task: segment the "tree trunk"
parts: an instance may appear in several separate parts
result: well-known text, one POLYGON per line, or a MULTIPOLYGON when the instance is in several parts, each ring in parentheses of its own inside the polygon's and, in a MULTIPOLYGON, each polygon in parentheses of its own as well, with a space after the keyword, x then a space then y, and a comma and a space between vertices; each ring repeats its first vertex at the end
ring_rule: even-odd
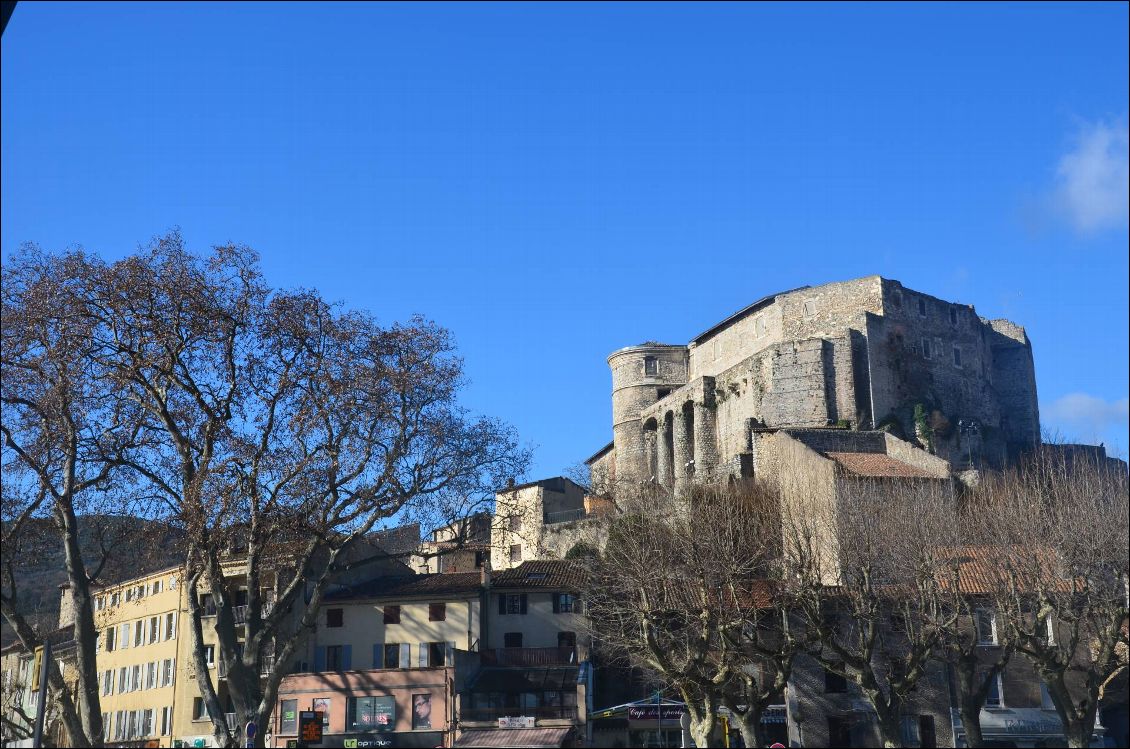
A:
POLYGON ((731 708, 731 716, 737 724, 744 743, 746 747, 759 747, 764 746, 761 736, 761 721, 762 709, 757 703, 751 705, 744 713, 738 713, 731 708))
POLYGON ((1094 730, 1094 720, 1072 720, 1063 722, 1064 735, 1067 742, 1067 746, 1073 749, 1085 749, 1090 746, 1090 740, 1094 730))
POLYGON ((96 649, 97 634, 86 569, 79 546, 77 518, 70 502, 57 504, 57 517, 63 528, 65 562, 71 596, 77 677, 77 695, 76 706, 86 739, 93 746, 101 746, 103 733, 96 649))
POLYGON ((876 713, 881 742, 884 749, 900 749, 902 745, 901 729, 898 709, 877 709, 876 713))
POLYGON ((984 740, 980 723, 980 706, 968 705, 963 700, 959 710, 959 715, 963 728, 965 732, 966 744, 973 749, 984 746, 984 740))

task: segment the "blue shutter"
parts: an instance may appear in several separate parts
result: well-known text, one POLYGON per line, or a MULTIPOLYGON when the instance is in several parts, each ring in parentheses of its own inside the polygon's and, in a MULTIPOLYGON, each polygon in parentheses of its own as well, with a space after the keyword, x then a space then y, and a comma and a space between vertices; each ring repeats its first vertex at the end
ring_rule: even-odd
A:
POLYGON ((352 648, 351 644, 345 644, 343 647, 342 666, 342 670, 345 671, 351 670, 351 652, 352 648))
POLYGON ((314 672, 321 672, 325 671, 326 661, 326 648, 323 646, 315 646, 314 672))
POLYGON ((372 669, 379 669, 383 668, 383 655, 384 643, 374 643, 373 648, 372 669))

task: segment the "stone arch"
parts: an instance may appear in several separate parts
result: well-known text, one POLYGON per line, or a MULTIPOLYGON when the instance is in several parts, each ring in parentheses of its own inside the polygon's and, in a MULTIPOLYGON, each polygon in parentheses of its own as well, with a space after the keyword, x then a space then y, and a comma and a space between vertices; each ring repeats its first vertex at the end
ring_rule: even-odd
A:
POLYGON ((642 426, 645 464, 645 475, 651 481, 658 481, 658 424, 656 418, 652 417, 645 420, 642 426))
POLYGON ((696 467, 694 463, 695 449, 695 409, 693 401, 688 400, 681 406, 682 434, 684 445, 683 454, 687 457, 683 466, 677 466, 677 470, 683 475, 690 476, 694 475, 696 467))

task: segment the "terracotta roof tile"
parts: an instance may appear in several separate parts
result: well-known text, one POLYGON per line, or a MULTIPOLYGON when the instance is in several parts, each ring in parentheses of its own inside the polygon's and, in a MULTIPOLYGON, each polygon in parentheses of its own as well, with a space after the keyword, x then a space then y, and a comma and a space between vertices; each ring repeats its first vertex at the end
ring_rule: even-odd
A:
POLYGON ((569 590, 579 590, 585 581, 585 570, 582 564, 576 562, 561 560, 538 560, 524 562, 516 568, 500 571, 492 575, 492 588, 523 588, 569 590))
POLYGON ((867 477, 898 478, 939 478, 933 474, 884 454, 874 453, 834 452, 825 452, 826 456, 833 460, 845 470, 853 475, 867 477))

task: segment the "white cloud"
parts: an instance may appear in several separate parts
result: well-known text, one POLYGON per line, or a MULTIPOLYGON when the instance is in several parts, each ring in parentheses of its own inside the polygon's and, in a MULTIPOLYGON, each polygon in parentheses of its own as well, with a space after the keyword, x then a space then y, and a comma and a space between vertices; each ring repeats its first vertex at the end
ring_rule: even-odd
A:
POLYGON ((1070 393, 1048 405, 1041 405, 1041 419, 1081 432, 1088 437, 1101 434, 1110 427, 1125 428, 1130 420, 1130 399, 1126 398, 1110 401, 1083 393, 1070 393))
POLYGON ((1130 217, 1130 158, 1127 153, 1130 133, 1126 120, 1112 123, 1101 122, 1083 125, 1072 150, 1061 156, 1057 169, 1057 185, 1054 198, 1057 207, 1077 230, 1088 233, 1107 228, 1126 226, 1130 217))

